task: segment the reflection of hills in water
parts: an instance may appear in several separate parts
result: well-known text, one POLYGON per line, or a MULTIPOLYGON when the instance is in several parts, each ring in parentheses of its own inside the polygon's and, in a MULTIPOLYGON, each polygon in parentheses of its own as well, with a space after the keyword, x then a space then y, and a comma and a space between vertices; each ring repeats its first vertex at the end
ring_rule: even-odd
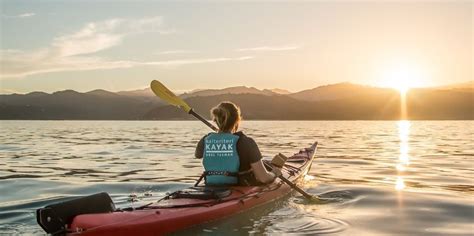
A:
MULTIPOLYGON (((209 109, 221 101, 226 100, 235 102, 242 108, 245 119, 296 120, 350 120, 354 119, 369 120, 400 119, 400 97, 398 92, 392 89, 371 87, 347 83, 336 84, 323 86, 294 93, 279 89, 267 89, 261 90, 251 87, 240 86, 221 89, 211 89, 197 90, 179 95, 184 99, 196 110, 207 117, 209 109)), ((16 94, 8 95, 0 95, 0 119, 62 119, 135 120, 143 119, 147 120, 192 119, 188 115, 173 107, 166 105, 148 89, 125 91, 115 93, 103 90, 95 90, 85 93, 81 93, 71 90, 66 90, 49 94, 41 92, 35 92, 23 95, 16 94)), ((473 82, 440 87, 410 90, 407 95, 408 119, 474 119, 474 89, 473 82)))

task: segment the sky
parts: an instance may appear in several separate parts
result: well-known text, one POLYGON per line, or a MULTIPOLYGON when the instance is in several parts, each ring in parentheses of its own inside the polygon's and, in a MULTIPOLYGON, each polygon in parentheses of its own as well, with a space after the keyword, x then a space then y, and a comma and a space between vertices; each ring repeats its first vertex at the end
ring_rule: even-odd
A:
POLYGON ((220 88, 245 85, 260 88, 283 88, 294 92, 327 84, 346 82, 376 86, 394 87, 396 83, 407 83, 413 87, 436 86, 473 80, 474 56, 474 3, 470 1, 346 1, 280 2, 156 1, 62 0, 48 1, 0 0, 0 93, 26 93, 34 91, 51 92, 68 89, 84 92, 96 89, 119 91, 146 88, 153 79, 159 80, 175 91, 185 91, 208 88, 220 88))

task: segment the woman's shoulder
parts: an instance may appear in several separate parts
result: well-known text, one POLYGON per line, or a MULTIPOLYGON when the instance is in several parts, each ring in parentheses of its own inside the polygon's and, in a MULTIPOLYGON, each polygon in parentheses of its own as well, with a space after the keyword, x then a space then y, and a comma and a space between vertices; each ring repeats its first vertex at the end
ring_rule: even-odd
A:
POLYGON ((239 143, 251 144, 255 144, 255 143, 254 139, 250 137, 243 133, 243 131, 239 131, 233 134, 239 136, 239 143))
POLYGON ((235 132, 234 135, 239 136, 239 138, 245 137, 243 138, 250 138, 244 134, 243 131, 237 131, 239 132, 235 132))
POLYGON ((208 137, 212 135, 212 134, 216 134, 216 132, 210 132, 206 134, 201 138, 203 140, 208 137))
POLYGON ((254 139, 246 135, 242 132, 241 131, 234 134, 240 137, 238 140, 237 146, 239 155, 246 158, 245 159, 249 162, 247 163, 254 163, 262 158, 262 156, 258 146, 254 139))

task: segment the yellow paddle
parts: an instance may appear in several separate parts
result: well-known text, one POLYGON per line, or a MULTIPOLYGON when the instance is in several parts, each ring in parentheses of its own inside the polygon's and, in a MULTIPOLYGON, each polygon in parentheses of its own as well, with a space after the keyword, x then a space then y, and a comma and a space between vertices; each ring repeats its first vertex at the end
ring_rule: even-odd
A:
POLYGON ((209 127, 215 131, 217 132, 218 131, 216 127, 214 126, 201 116, 193 111, 193 109, 183 100, 179 97, 177 96, 167 88, 160 82, 156 80, 153 80, 150 85, 152 90, 156 95, 170 104, 178 107, 185 111, 187 113, 192 115, 203 122, 204 123, 209 127))

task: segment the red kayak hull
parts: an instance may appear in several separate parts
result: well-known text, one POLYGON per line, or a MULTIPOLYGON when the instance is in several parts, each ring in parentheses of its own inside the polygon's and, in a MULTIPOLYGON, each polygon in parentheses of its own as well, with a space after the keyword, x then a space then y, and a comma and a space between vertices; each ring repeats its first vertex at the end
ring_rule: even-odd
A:
MULTIPOLYGON (((292 188, 277 179, 274 183, 263 186, 238 186, 228 187, 232 190, 232 194, 224 198, 218 203, 214 200, 184 199, 167 199, 148 206, 148 208, 140 210, 94 214, 77 215, 69 227, 70 235, 162 235, 181 230, 200 224, 224 218, 274 201, 285 196, 292 192, 292 188)), ((309 170, 316 151, 317 143, 314 143, 311 147, 303 150, 288 158, 287 164, 283 171, 283 176, 296 183, 303 179, 309 170)))

